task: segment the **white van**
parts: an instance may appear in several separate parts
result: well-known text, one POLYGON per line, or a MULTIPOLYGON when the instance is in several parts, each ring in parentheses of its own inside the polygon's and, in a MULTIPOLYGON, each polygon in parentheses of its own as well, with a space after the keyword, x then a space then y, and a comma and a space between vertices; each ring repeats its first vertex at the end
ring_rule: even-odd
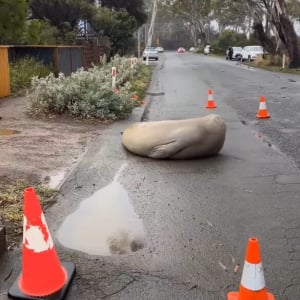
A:
POLYGON ((256 46, 245 46, 241 52, 241 61, 249 60, 250 61, 255 60, 259 55, 263 55, 264 53, 264 51, 262 47, 258 45, 254 45, 256 46))

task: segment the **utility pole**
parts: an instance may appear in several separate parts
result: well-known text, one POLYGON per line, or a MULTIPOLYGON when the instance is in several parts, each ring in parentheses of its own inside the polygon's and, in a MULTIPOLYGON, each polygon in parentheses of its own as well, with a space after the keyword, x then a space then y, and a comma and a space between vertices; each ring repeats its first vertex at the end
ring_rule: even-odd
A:
POLYGON ((153 4, 152 15, 150 24, 148 32, 147 40, 147 44, 145 45, 150 46, 152 45, 152 41, 154 29, 156 16, 157 12, 157 0, 153 0, 153 4))
POLYGON ((141 40, 140 42, 141 38, 141 29, 139 26, 137 34, 138 40, 138 58, 140 58, 141 52, 141 44, 140 46, 141 40))

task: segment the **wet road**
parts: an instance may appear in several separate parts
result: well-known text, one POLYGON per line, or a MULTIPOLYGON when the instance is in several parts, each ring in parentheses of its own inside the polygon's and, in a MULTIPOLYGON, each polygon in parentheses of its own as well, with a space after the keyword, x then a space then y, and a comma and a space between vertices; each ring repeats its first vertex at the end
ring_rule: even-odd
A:
POLYGON ((298 272, 300 265, 300 244, 299 193, 300 189, 299 154, 299 95, 300 81, 298 77, 257 70, 223 59, 190 54, 169 53, 163 54, 155 69, 148 96, 146 110, 139 109, 127 120, 115 123, 104 130, 62 187, 58 203, 47 212, 46 218, 62 260, 73 261, 77 268, 77 274, 66 299, 140 299, 225 299, 228 291, 237 290, 240 280, 247 239, 252 236, 259 237, 267 287, 279 300, 299 299, 300 287, 298 272), (222 115, 227 125, 227 135, 224 147, 217 157, 199 160, 179 161, 161 161, 138 157, 127 153, 120 144, 120 134, 129 124, 139 121, 188 118, 206 115, 211 112, 204 108, 209 87, 213 90, 217 107, 213 112, 222 115), (257 120, 258 100, 262 94, 266 97, 268 110, 272 117, 267 120, 257 120), (108 248, 102 246, 104 233, 117 238, 119 243, 110 244, 110 250, 115 253, 129 253, 108 255, 108 248), (127 213, 123 215, 115 206, 119 199, 127 213), (78 210, 88 206, 88 219, 78 210), (111 216, 105 222, 100 220, 103 214, 111 216), (133 214, 138 223, 130 224, 133 214), (72 215, 73 222, 65 224, 72 215))

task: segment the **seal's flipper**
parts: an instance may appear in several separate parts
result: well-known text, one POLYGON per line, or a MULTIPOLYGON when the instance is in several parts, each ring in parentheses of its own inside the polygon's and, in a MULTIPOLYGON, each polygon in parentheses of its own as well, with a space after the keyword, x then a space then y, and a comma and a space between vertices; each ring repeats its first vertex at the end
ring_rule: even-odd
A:
POLYGON ((182 149, 182 147, 178 141, 174 139, 166 143, 155 146, 151 149, 151 154, 150 152, 149 157, 153 158, 157 158, 157 159, 161 158, 161 159, 173 157, 172 156, 182 149))

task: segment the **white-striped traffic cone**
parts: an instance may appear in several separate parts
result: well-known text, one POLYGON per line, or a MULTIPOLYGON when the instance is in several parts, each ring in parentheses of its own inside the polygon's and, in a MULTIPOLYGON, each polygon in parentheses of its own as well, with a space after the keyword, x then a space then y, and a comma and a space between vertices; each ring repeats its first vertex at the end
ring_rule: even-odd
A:
POLYGON ((240 285, 239 292, 229 292, 227 296, 227 300, 275 300, 274 296, 268 292, 265 285, 265 281, 263 268, 260 255, 259 245, 258 238, 253 237, 248 240, 248 243, 243 271, 240 285))
POLYGON ((217 107, 213 98, 212 91, 210 88, 208 91, 208 98, 207 103, 205 107, 209 109, 213 109, 217 107))
POLYGON ((270 115, 267 110, 265 97, 261 95, 259 105, 259 109, 257 114, 257 118, 270 118, 270 115))

